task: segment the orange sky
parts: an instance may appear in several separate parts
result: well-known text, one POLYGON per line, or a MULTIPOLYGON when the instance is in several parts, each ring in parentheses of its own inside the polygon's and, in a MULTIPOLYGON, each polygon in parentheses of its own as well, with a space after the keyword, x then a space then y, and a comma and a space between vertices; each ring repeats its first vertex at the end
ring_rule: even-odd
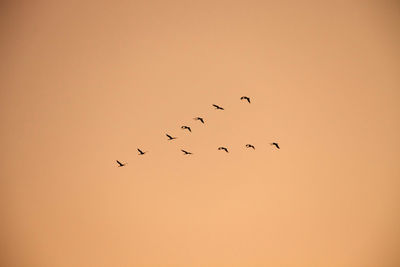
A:
POLYGON ((400 234, 399 230, 400 148, 400 64, 399 5, 393 1, 284 1, 278 4, 273 1, 152 1, 56 1, 23 1, 2 5, 0 25, 1 34, 0 105, 1 125, 0 196, 0 261, 9 267, 241 266, 399 267, 400 234), (117 169, 115 159, 129 162, 127 167, 117 169), (167 132, 180 138, 172 142, 165 141, 167 132), (142 157, 137 156, 137 146, 150 152, 142 157), (226 111, 217 111, 210 107, 213 103, 222 105, 226 111), (251 105, 240 101, 242 95, 251 96, 251 105), (204 116, 205 126, 193 120, 194 116, 204 116), (268 144, 274 141, 281 143, 281 150, 274 149, 268 144), (191 125, 193 133, 182 131, 180 125, 191 125), (252 152, 243 146, 247 143, 255 144, 256 150, 252 152), (179 149, 193 151, 193 156, 183 156, 179 149), (218 146, 228 146, 230 154, 217 150, 218 146))

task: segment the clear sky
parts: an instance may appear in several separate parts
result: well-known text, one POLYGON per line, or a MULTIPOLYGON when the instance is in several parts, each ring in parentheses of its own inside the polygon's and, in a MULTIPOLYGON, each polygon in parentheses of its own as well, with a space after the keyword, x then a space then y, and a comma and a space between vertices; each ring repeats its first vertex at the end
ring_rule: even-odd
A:
POLYGON ((392 1, 150 1, 7 1, 1 4, 0 135, 0 260, 6 267, 71 267, 187 266, 399 267, 400 230, 400 164, 400 56, 399 3, 392 1), (251 105, 239 100, 244 94, 252 98, 251 105), (116 168, 116 159, 129 163, 126 167, 116 168), (212 103, 224 106, 224 111, 213 110, 212 103), (205 125, 193 120, 197 115, 205 118, 205 125), (216 150, 220 146, 229 147, 230 154, 216 150), (149 152, 143 156, 137 156, 137 147, 149 152), (191 125, 192 133, 182 130, 181 125, 191 125), (281 150, 273 149, 270 142, 279 142, 281 150), (168 142, 165 132, 179 138, 168 142), (257 148, 253 151, 244 147, 248 142, 257 148), (191 151, 194 155, 184 156, 180 149, 191 151))

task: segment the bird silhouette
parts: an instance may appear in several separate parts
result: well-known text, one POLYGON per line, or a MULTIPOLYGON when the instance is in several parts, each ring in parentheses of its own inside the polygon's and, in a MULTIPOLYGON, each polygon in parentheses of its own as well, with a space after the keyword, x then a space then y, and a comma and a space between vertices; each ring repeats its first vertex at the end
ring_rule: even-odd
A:
POLYGON ((278 149, 280 149, 279 145, 277 144, 279 143, 274 142, 269 144, 272 145, 276 147, 278 149))
POLYGON ((116 162, 117 162, 119 166, 117 167, 122 167, 126 165, 126 163, 121 163, 120 161, 116 160, 116 162))
POLYGON ((225 109, 215 104, 211 105, 214 106, 216 109, 223 110, 225 109))
POLYGON ((202 121, 200 122, 204 124, 204 119, 200 117, 195 117, 194 120, 197 120, 202 121))
POLYGON ((185 150, 181 149, 181 150, 184 154, 185 155, 189 155, 194 154, 185 150))
POLYGON ((250 144, 246 144, 246 147, 249 148, 253 148, 255 151, 255 147, 254 146, 250 144))
POLYGON ((181 126, 182 129, 186 129, 190 132, 191 132, 191 128, 188 126, 181 126))
POLYGON ((171 135, 167 134, 166 135, 168 138, 168 140, 173 140, 178 138, 176 137, 172 137, 171 135))
POLYGON ((137 148, 137 149, 139 153, 139 155, 143 155, 148 151, 143 152, 141 149, 137 148))
POLYGON ((228 153, 229 153, 228 149, 225 147, 219 147, 218 150, 223 150, 228 153))
POLYGON ((243 96, 239 99, 243 100, 247 100, 249 104, 251 102, 249 97, 245 96, 243 96))

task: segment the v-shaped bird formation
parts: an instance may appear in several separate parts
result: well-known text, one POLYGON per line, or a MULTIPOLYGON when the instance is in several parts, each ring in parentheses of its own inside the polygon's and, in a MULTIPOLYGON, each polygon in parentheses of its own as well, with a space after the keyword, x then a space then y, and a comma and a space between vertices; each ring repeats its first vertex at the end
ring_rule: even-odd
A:
MULTIPOLYGON (((192 128, 190 126, 184 125, 180 128, 185 131, 189 134, 192 132, 192 128)), ((239 100, 247 102, 247 105, 251 103, 250 97, 246 96, 242 96, 239 100)), ((166 133, 167 141, 172 141, 178 138, 178 137, 170 135, 171 134, 166 133)), ((221 146, 217 148, 217 149, 226 153, 229 153, 229 149, 227 147, 221 146)), ((185 156, 190 155, 195 154, 185 149, 180 149, 180 150, 185 156)), ((225 109, 221 106, 216 104, 212 104, 212 105, 215 109, 216 110, 224 111, 225 109)), ((192 119, 201 122, 201 124, 205 124, 205 119, 202 117, 195 117, 192 119)), ((143 151, 142 149, 138 148, 137 147, 138 155, 141 156, 145 155, 148 151, 143 151)), ((127 165, 126 161, 124 163, 118 160, 116 160, 116 161, 118 165, 117 167, 123 167, 127 165)), ((269 144, 275 147, 275 149, 280 149, 280 147, 278 143, 277 142, 273 142, 269 144)), ((246 144, 245 147, 248 148, 255 150, 255 146, 251 144, 246 144)))

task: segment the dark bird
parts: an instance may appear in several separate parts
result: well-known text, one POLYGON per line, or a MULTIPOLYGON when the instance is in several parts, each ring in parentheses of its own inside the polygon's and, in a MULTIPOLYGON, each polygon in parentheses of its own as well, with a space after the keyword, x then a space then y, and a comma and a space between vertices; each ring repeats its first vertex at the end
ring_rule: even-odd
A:
POLYGON ((219 147, 218 150, 223 150, 228 153, 229 153, 228 149, 225 147, 219 147))
POLYGON ((245 96, 243 96, 239 99, 243 100, 247 100, 249 104, 251 102, 249 97, 245 96))
POLYGON ((195 119, 194 117, 194 120, 198 120, 202 122, 204 125, 204 119, 200 117, 196 117, 195 119))
POLYGON ((184 154, 185 155, 189 155, 193 154, 193 153, 186 151, 182 149, 181 150, 184 154))
POLYGON ((180 128, 185 129, 186 129, 190 132, 191 132, 191 128, 188 126, 183 126, 180 128))
POLYGON ((254 146, 250 144, 246 144, 246 147, 249 148, 255 149, 255 147, 254 146))
POLYGON ((225 109, 215 104, 212 105, 217 109, 223 110, 225 109))
POLYGON ((143 155, 148 151, 143 152, 142 150, 138 148, 137 151, 138 149, 139 155, 143 155))
POLYGON ((116 162, 117 162, 119 166, 117 167, 122 167, 126 165, 126 163, 121 163, 120 161, 116 160, 116 162))
POLYGON ((277 144, 279 143, 274 142, 269 144, 272 145, 276 147, 278 149, 280 149, 279 145, 277 144))
POLYGON ((173 137, 168 134, 165 135, 169 138, 167 139, 170 140, 177 139, 177 137, 173 137))

